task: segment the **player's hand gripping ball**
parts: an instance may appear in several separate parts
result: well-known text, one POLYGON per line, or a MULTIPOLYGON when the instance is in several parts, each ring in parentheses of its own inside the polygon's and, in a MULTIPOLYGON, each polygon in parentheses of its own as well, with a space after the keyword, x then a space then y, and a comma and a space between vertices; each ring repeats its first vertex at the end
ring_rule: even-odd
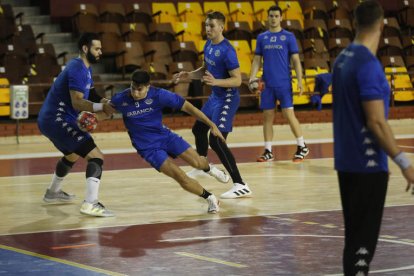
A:
POLYGON ((98 121, 96 115, 93 113, 85 111, 83 111, 79 113, 77 120, 77 124, 80 129, 81 130, 85 132, 92 132, 97 126, 98 121))
POLYGON ((251 92, 256 93, 260 93, 264 90, 265 86, 263 81, 257 77, 249 82, 249 88, 251 92))

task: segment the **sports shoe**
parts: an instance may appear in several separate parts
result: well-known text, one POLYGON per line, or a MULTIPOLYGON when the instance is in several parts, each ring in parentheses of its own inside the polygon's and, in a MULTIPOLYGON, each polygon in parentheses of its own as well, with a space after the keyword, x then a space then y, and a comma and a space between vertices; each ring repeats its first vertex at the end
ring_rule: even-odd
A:
POLYGON ((193 169, 185 174, 187 174, 187 176, 188 176, 195 179, 195 178, 203 176, 207 176, 208 178, 208 174, 202 170, 194 169, 193 169))
POLYGON ((304 159, 309 153, 309 148, 308 148, 305 143, 305 147, 297 146, 297 150, 292 161, 296 163, 302 162, 304 159))
POLYGON ((245 185, 238 183, 234 183, 233 187, 228 191, 222 194, 221 194, 220 198, 227 199, 233 199, 243 197, 251 197, 252 193, 250 189, 246 183, 245 185))
POLYGON ((75 195, 72 195, 65 192, 61 190, 56 191, 58 192, 53 192, 49 189, 47 189, 43 198, 43 202, 44 201, 48 203, 59 202, 71 202, 75 197, 75 195))
POLYGON ((208 213, 213 214, 219 212, 219 207, 220 203, 217 199, 212 193, 207 199, 206 199, 209 205, 208 206, 208 213))
POLYGON ((269 162, 274 160, 274 156, 272 152, 267 149, 265 149, 264 153, 260 156, 258 157, 257 162, 269 162))
POLYGON ((85 201, 84 201, 80 209, 80 212, 87 215, 99 217, 111 217, 115 216, 114 213, 106 209, 103 204, 97 201, 94 203, 89 203, 85 201))
POLYGON ((230 178, 228 174, 223 170, 217 168, 211 165, 210 164, 210 169, 207 173, 211 176, 213 177, 220 182, 225 183, 227 183, 228 182, 230 178))

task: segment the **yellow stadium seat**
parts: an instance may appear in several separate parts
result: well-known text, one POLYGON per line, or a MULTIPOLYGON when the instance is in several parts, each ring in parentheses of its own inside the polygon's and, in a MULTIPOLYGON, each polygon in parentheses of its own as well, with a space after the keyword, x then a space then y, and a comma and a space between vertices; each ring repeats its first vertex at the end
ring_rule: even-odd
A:
POLYGON ((232 44, 236 51, 238 55, 247 55, 251 56, 252 52, 248 41, 244 40, 230 40, 231 45, 232 44))
POLYGON ((278 1, 278 6, 282 9, 283 13, 283 19, 286 20, 298 20, 301 24, 303 29, 304 25, 304 18, 301 7, 299 1, 278 1))
POLYGON ((239 21, 244 21, 249 23, 250 29, 254 28, 253 27, 253 20, 254 18, 253 13, 253 9, 250 2, 229 2, 229 11, 231 18, 232 21, 241 22, 239 21))
MULTIPOLYGON (((306 85, 305 91, 309 92, 313 92, 315 88, 315 79, 316 75, 324 73, 329 73, 329 70, 321 68, 318 68, 314 69, 305 69, 305 73, 306 79, 305 81, 306 85)), ((328 93, 329 94, 325 94, 322 98, 322 103, 325 104, 332 104, 332 94, 328 93)))
MULTIPOLYGON (((0 88, 0 116, 9 116, 10 114, 10 89, 8 88, 0 88)), ((0 78, 0 85, 9 85, 9 83, 8 79, 4 78, 0 78)))
POLYGON ((179 21, 176 8, 174 4, 175 3, 167 3, 169 2, 162 3, 158 3, 154 2, 153 4, 152 2, 152 9, 154 14, 158 12, 160 12, 159 16, 155 17, 156 22, 161 23, 171 23, 173 26, 175 22, 179 21))
POLYGON ((272 6, 276 5, 274 1, 253 1, 253 9, 255 18, 259 21, 263 21, 267 20, 267 10, 272 6))
POLYGON ((187 22, 191 21, 200 23, 204 21, 204 13, 202 8, 199 2, 178 2, 177 4, 178 12, 178 16, 180 20, 180 21, 187 22))
POLYGON ((176 36, 182 41, 192 41, 197 45, 202 38, 201 34, 202 30, 201 23, 193 21, 194 22, 189 21, 191 22, 176 22, 174 26, 174 31, 177 33, 184 31, 183 35, 181 36, 176 36))
POLYGON ((229 10, 226 2, 222 1, 219 2, 204 2, 204 13, 207 13, 211 11, 218 11, 222 13, 227 19, 229 15, 229 10))
MULTIPOLYGON (((309 95, 303 94, 300 97, 299 94, 300 92, 298 88, 298 80, 296 77, 296 72, 295 70, 291 70, 292 80, 292 84, 293 100, 293 104, 295 105, 299 105, 306 104, 310 103, 310 99, 309 95)), ((304 88, 304 92, 307 92, 306 83, 304 79, 302 79, 302 85, 304 88)))
POLYGON ((250 56, 251 55, 241 54, 239 56, 238 54, 238 59, 240 67, 241 74, 242 73, 244 73, 248 75, 249 77, 251 69, 251 64, 252 62, 250 56))
POLYGON ((198 48, 197 49, 200 53, 204 51, 204 47, 207 41, 205 40, 201 40, 197 43, 199 44, 196 44, 198 48))
POLYGON ((403 73, 407 73, 406 67, 385 67, 385 71, 387 79, 391 88, 394 92, 393 96, 395 101, 414 101, 414 90, 409 74, 400 74, 403 73), (393 77, 390 75, 394 73, 398 73, 393 75, 393 77))

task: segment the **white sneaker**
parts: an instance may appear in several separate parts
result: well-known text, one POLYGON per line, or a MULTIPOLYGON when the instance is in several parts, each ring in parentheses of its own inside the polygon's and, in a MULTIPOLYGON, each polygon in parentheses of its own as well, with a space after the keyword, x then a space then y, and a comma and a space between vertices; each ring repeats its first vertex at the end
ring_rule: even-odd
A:
POLYGON ((219 212, 219 207, 220 203, 217 199, 212 193, 206 200, 207 200, 208 204, 208 213, 213 214, 219 212))
POLYGON ((87 215, 99 217, 111 217, 115 216, 114 213, 108 210, 104 207, 104 205, 97 201, 98 202, 93 203, 89 203, 85 201, 84 201, 81 207, 80 212, 87 215))
POLYGON ((209 175, 205 172, 203 170, 193 169, 185 174, 188 174, 186 175, 194 179, 198 177, 204 176, 208 177, 209 175))
POLYGON ((222 194, 221 194, 220 198, 227 199, 233 199, 243 197, 251 197, 252 193, 250 189, 246 183, 245 185, 238 183, 234 183, 233 187, 228 191, 222 194))
POLYGON ((213 177, 220 182, 225 183, 227 183, 228 182, 230 178, 228 174, 223 170, 217 168, 211 165, 210 164, 210 169, 207 173, 211 176, 213 177))
POLYGON ((52 192, 51 190, 47 189, 43 198, 43 202, 44 201, 48 203, 59 202, 70 202, 74 200, 75 199, 75 195, 69 194, 61 190, 59 190, 56 192, 52 192))

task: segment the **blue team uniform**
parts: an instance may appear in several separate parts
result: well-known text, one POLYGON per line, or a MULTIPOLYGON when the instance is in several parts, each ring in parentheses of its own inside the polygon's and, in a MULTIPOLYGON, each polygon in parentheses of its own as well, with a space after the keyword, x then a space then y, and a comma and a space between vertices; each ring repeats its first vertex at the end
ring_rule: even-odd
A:
POLYGON ((293 106, 290 65, 290 56, 299 52, 294 34, 285 30, 278 32, 273 32, 267 31, 258 35, 257 40, 255 54, 263 57, 263 76, 262 78, 265 83, 265 88, 261 95, 260 109, 274 109, 276 105, 276 100, 279 100, 282 108, 288 108, 293 106))
POLYGON ((337 58, 334 66, 332 83, 333 93, 334 146, 335 165, 335 169, 342 172, 363 173, 388 172, 387 158, 386 154, 377 143, 373 136, 367 128, 365 115, 360 101, 383 100, 385 113, 384 116, 388 118, 390 92, 390 88, 385 76, 382 66, 376 57, 364 46, 351 43, 337 58))
POLYGON ((84 142, 91 138, 89 133, 81 131, 78 127, 76 121, 79 112, 73 108, 69 91, 74 90, 84 94, 84 99, 88 99, 90 87, 93 87, 92 73, 91 68, 87 68, 81 58, 75 58, 70 61, 59 75, 53 84, 43 104, 38 116, 38 126, 43 135, 49 138, 58 149, 66 155, 74 152, 84 142))
MULTIPOLYGON (((201 110, 208 118, 216 124, 221 132, 232 132, 232 123, 240 102, 240 96, 237 88, 226 88, 214 86, 212 88, 212 93, 208 100, 201 110)), ((227 39, 225 39, 217 44, 212 44, 211 40, 207 41, 204 47, 204 65, 207 71, 208 71, 217 79, 226 79, 230 77, 228 72, 240 67, 239 66, 236 52, 234 48, 227 39)))
POLYGON ((114 106, 116 110, 122 113, 124 123, 127 129, 133 146, 142 157, 156 169, 159 170, 164 161, 170 156, 174 158, 181 154, 191 146, 182 138, 163 125, 162 120, 162 109, 168 107, 177 110, 181 109, 185 101, 182 97, 167 90, 150 86, 149 90, 146 98, 139 100, 134 100, 130 94, 131 92, 130 88, 118 93, 112 97, 111 102, 114 106))

